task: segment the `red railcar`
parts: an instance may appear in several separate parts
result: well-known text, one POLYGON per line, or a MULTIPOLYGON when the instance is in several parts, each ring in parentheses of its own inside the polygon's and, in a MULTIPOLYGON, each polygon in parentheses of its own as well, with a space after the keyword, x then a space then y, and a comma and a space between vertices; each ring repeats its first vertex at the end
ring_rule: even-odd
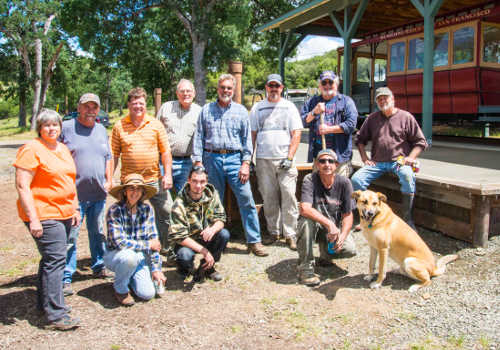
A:
MULTIPOLYGON (((436 18, 435 24, 434 63, 434 86, 433 113, 435 121, 445 118, 471 119, 476 117, 481 106, 500 106, 500 4, 494 2, 472 8, 468 8, 436 18)), ((377 87, 386 85, 394 92, 397 106, 409 111, 418 117, 422 112, 423 70, 424 47, 423 21, 367 35, 362 40, 353 44, 352 93, 361 115, 371 112, 376 108, 373 102, 373 93, 377 87)), ((339 64, 338 73, 342 76, 340 70, 343 64, 339 64)), ((341 56, 344 48, 339 48, 341 56)))

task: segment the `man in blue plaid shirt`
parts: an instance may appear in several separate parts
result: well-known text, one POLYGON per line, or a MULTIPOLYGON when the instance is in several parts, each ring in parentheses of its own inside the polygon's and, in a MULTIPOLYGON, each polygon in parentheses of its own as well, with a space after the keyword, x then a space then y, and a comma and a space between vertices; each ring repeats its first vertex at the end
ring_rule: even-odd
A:
POLYGON ((104 260, 106 267, 115 272, 115 279, 114 284, 115 296, 119 303, 126 306, 134 305, 134 300, 129 291, 129 286, 133 289, 136 295, 142 299, 147 300, 152 299, 155 295, 154 279, 157 283, 165 284, 166 278, 161 270, 161 258, 159 252, 161 248, 155 223, 154 212, 151 206, 143 202, 156 194, 156 188, 145 184, 143 177, 139 174, 130 174, 124 180, 123 184, 112 188, 109 193, 118 200, 108 209, 107 218, 108 233, 107 238, 107 250, 104 256, 104 260))

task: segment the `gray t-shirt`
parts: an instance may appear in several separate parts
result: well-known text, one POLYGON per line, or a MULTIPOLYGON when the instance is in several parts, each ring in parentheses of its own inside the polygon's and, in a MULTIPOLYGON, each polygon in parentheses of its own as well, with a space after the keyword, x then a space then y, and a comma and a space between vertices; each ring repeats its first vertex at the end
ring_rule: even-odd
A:
POLYGON ((301 202, 311 203, 313 208, 317 210, 323 215, 332 220, 337 227, 340 227, 343 214, 349 214, 353 209, 353 201, 351 197, 353 189, 350 180, 340 175, 335 175, 334 183, 330 189, 324 187, 319 175, 316 171, 305 176, 302 184, 301 195, 301 202))
POLYGON ((60 141, 68 147, 73 157, 76 167, 77 172, 76 177, 76 186, 79 201, 93 201, 104 200, 106 197, 106 192, 104 188, 105 179, 106 163, 111 157, 110 147, 106 130, 100 123, 95 123, 94 128, 89 128, 79 123, 75 117, 74 119, 63 122, 62 131, 60 137, 60 141))
POLYGON ((256 158, 263 159, 280 159, 287 158, 291 139, 291 132, 298 129, 302 129, 303 125, 298 111, 295 105, 289 101, 283 98, 277 103, 270 102, 266 99, 255 104, 252 109, 250 114, 251 128, 252 132, 257 132, 256 145, 256 158))

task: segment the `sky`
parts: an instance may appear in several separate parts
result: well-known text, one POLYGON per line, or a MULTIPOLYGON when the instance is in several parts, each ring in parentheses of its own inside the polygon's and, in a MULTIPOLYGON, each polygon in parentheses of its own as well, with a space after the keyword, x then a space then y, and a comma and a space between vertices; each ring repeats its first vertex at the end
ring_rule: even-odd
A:
POLYGON ((315 56, 324 54, 325 52, 333 50, 340 46, 343 46, 343 40, 339 38, 326 37, 322 36, 315 36, 309 35, 301 42, 297 48, 297 55, 289 60, 293 61, 307 59, 315 56))

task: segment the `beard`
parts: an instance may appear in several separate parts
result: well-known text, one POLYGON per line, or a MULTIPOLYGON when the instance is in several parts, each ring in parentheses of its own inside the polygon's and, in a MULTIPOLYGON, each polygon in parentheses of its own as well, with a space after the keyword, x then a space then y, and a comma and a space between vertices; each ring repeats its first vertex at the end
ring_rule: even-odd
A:
POLYGON ((387 101, 387 102, 383 104, 377 103, 378 108, 383 112, 391 111, 394 107, 394 102, 393 100, 391 101, 387 101))
POLYGON ((231 100, 233 96, 232 94, 230 95, 219 95, 219 100, 224 103, 229 103, 231 100))
POLYGON ((323 98, 324 97, 330 97, 334 95, 335 94, 335 90, 331 89, 326 90, 326 89, 322 91, 323 98))
POLYGON ((281 95, 277 92, 270 92, 268 93, 267 94, 267 98, 272 101, 274 101, 279 100, 280 96, 281 95))

